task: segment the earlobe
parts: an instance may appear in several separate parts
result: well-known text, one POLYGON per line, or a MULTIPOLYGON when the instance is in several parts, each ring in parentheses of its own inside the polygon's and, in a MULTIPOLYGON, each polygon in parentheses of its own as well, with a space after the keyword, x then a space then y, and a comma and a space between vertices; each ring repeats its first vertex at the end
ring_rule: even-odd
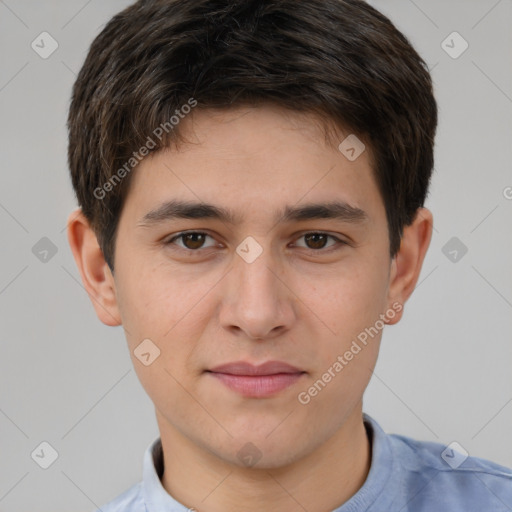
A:
POLYGON ((98 317, 105 324, 111 326, 117 326, 122 323, 118 307, 113 276, 104 258, 103 253, 97 241, 97 237, 80 208, 69 214, 67 229, 68 241, 81 276, 83 284, 89 296, 98 317))
POLYGON ((388 304, 390 308, 393 303, 400 303, 402 306, 401 311, 386 323, 390 324, 396 324, 400 319, 403 312, 403 306, 413 292, 419 277, 425 256, 431 240, 433 225, 433 217, 431 212, 425 208, 419 208, 413 221, 409 226, 404 227, 400 248, 392 262, 391 268, 389 289, 388 296, 388 304))

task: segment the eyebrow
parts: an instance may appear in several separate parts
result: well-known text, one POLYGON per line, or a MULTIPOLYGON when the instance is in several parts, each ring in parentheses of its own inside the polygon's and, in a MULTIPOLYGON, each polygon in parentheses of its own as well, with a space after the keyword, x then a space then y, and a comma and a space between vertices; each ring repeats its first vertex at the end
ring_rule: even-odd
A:
MULTIPOLYGON (((174 219, 215 219, 231 225, 240 223, 244 218, 229 209, 202 202, 194 202, 175 200, 171 200, 146 213, 137 225, 143 227, 151 227, 174 219)), ((321 219, 332 219, 352 223, 360 223, 369 219, 366 212, 343 201, 334 201, 325 203, 312 203, 299 206, 286 206, 282 212, 276 214, 276 222, 288 222, 321 219)))

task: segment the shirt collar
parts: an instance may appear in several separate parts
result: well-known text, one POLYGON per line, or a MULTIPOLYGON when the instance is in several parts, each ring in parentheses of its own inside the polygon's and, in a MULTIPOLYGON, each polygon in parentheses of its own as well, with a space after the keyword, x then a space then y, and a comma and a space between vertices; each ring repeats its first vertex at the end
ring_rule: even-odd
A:
POLYGON ((142 492, 145 506, 147 512, 189 512, 190 509, 179 503, 166 491, 161 482, 160 478, 162 477, 164 468, 161 438, 159 437, 151 443, 144 454, 143 469, 143 479, 142 492))
MULTIPOLYGON (((340 512, 383 511, 389 509, 396 494, 400 468, 393 454, 392 445, 388 436, 374 419, 366 414, 362 415, 371 446, 371 464, 369 473, 363 485, 351 499, 332 512, 340 512)), ((149 445, 144 455, 142 493, 147 512, 189 512, 190 509, 176 501, 164 488, 160 480, 164 469, 161 439, 157 438, 149 445)))
POLYGON ((393 447, 389 435, 385 433, 377 422, 367 414, 363 413, 364 424, 370 441, 371 449, 371 463, 369 472, 363 486, 345 503, 332 512, 382 512, 390 510, 397 493, 402 469, 393 451, 393 447))

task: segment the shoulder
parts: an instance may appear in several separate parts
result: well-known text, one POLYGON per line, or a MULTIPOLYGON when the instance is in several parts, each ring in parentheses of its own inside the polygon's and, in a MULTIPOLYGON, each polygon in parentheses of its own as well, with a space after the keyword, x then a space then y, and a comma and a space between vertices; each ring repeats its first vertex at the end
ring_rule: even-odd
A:
POLYGON ((142 486, 142 482, 139 482, 106 504, 95 510, 95 512, 133 512, 137 511, 138 512, 145 511, 141 490, 142 486))
POLYGON ((445 507, 451 505, 450 510, 478 510, 485 506, 494 511, 511 510, 512 500, 512 470, 486 459, 470 456, 463 448, 452 443, 447 446, 440 443, 420 441, 404 436, 392 434, 389 437, 394 455, 402 469, 403 480, 402 484, 410 501, 411 510, 419 510, 416 506, 425 501, 445 507))

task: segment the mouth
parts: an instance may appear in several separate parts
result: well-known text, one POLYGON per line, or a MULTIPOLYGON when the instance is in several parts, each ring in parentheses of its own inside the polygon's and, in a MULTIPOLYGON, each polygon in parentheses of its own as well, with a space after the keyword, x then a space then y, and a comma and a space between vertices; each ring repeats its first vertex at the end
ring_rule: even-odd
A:
POLYGON ((271 361, 256 366, 246 362, 240 361, 218 366, 206 372, 231 390, 247 397, 259 398, 270 397, 291 386, 301 379, 306 372, 286 363, 279 361, 271 361))

